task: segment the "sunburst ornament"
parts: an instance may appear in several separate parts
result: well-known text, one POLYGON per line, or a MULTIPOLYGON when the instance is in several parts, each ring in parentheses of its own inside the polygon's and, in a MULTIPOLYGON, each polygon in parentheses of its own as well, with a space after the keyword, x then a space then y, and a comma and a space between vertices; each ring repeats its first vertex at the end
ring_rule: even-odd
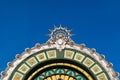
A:
POLYGON ((74 43, 71 39, 70 37, 74 35, 70 33, 72 30, 67 30, 67 28, 66 27, 62 27, 60 24, 60 27, 56 27, 54 24, 54 30, 49 30, 51 33, 49 35, 50 38, 47 43, 50 45, 52 44, 56 44, 57 46, 57 50, 58 48, 60 52, 63 48, 64 50, 65 44, 68 44, 72 46, 74 43))
POLYGON ((72 36, 74 35, 70 33, 72 30, 67 30, 67 27, 62 27, 60 24, 60 27, 56 27, 54 24, 54 30, 48 30, 52 33, 48 35, 52 38, 58 39, 56 38, 63 38, 63 37, 67 39, 71 37, 72 36))

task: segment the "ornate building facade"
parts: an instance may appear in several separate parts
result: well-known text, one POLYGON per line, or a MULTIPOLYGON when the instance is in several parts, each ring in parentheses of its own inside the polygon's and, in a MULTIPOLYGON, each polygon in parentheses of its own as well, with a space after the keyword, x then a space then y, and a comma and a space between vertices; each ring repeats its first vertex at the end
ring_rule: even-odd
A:
POLYGON ((92 49, 87 48, 85 45, 86 44, 76 44, 71 38, 72 34, 70 32, 72 31, 67 29, 60 26, 61 27, 55 27, 54 30, 50 30, 51 33, 49 34, 50 38, 45 44, 41 44, 37 43, 33 48, 27 48, 24 50, 26 51, 21 54, 17 54, 16 57, 16 58, 13 62, 9 62, 8 64, 8 68, 4 71, 2 72, 2 76, 1 80, 119 80, 118 77, 118 73, 114 71, 113 67, 112 69, 112 64, 106 61, 104 55, 102 55, 98 54, 94 48, 92 49))

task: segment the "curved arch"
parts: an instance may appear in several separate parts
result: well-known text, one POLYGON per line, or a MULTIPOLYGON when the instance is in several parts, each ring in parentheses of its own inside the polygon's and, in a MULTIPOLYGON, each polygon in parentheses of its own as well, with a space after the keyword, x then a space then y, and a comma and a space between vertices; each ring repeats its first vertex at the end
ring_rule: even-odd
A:
MULTIPOLYGON (((94 80, 97 79, 87 69, 85 70, 83 69, 83 67, 80 67, 80 65, 79 66, 76 66, 76 63, 74 61, 71 61, 71 63, 69 63, 70 62, 70 60, 66 60, 64 59, 63 61, 62 59, 60 60, 60 59, 57 59, 57 60, 50 60, 49 62, 52 64, 46 64, 40 67, 42 67, 46 65, 52 65, 44 68, 42 70, 41 68, 36 68, 37 70, 35 70, 35 68, 33 70, 35 70, 35 72, 31 71, 29 75, 26 76, 25 80, 27 80, 28 79, 28 80, 33 80, 35 76, 35 77, 41 73, 49 70, 49 69, 59 69, 60 68, 61 69, 61 68, 64 68, 64 69, 70 69, 70 70, 73 70, 75 72, 79 73, 79 74, 84 75, 84 77, 86 77, 87 80, 94 80), (30 75, 32 75, 33 77, 29 77, 30 75), (89 78, 87 76, 89 76, 89 78), (33 73, 31 74, 31 73, 33 73), (87 71, 86 70, 87 70, 87 71), (29 78, 28 77, 29 77, 29 78), (30 78, 30 79, 29 79, 30 78)), ((39 67, 40 65, 37 66, 39 67)), ((47 63, 48 61, 46 62, 47 63)))
POLYGON ((51 49, 49 50, 50 49, 42 51, 41 52, 35 53, 32 55, 26 58, 15 70, 16 70, 12 75, 10 79, 14 79, 12 80, 16 79, 16 74, 17 76, 19 72, 20 75, 24 75, 21 79, 25 79, 26 80, 25 75, 29 75, 28 74, 35 71, 32 70, 34 70, 37 72, 36 70, 41 66, 41 67, 45 67, 44 66, 45 63, 48 67, 52 64, 50 63, 57 63, 62 62, 60 63, 64 63, 66 64, 61 66, 65 66, 68 62, 70 64, 68 67, 71 67, 70 65, 71 65, 74 64, 72 67, 72 68, 75 68, 73 67, 78 66, 82 68, 85 73, 86 74, 90 76, 90 75, 94 76, 91 78, 98 79, 98 80, 102 77, 99 77, 101 74, 103 79, 104 77, 105 80, 109 80, 111 78, 109 78, 107 73, 105 71, 96 60, 95 60, 90 56, 83 53, 79 51, 71 49, 65 49, 61 52, 56 49, 51 49), (35 67, 38 65, 39 65, 39 67, 35 67))
POLYGON ((90 80, 94 79, 95 80, 119 80, 118 77, 118 73, 115 72, 112 67, 112 64, 108 63, 103 56, 97 53, 95 49, 92 49, 86 48, 84 44, 78 45, 80 44, 75 44, 74 41, 71 40, 70 36, 72 36, 72 34, 70 34, 70 30, 67 30, 67 29, 60 26, 59 28, 55 28, 55 29, 51 31, 50 38, 45 44, 39 45, 41 44, 36 44, 35 47, 31 48, 32 49, 27 48, 24 53, 16 55, 16 59, 12 62, 9 62, 8 64, 8 68, 3 72, 2 73, 2 80, 21 80, 25 79, 25 80, 33 77, 34 79, 35 74, 39 73, 43 69, 39 66, 37 65, 42 65, 42 63, 46 64, 47 62, 47 65, 42 66, 47 68, 43 70, 49 69, 46 67, 50 67, 61 66, 68 69, 75 69, 72 71, 75 71, 83 75, 89 79, 90 80), (53 65, 55 66, 50 66, 53 65), (54 62, 55 64, 53 64, 54 62), (55 65, 57 64, 59 65, 55 65), (35 72, 34 70, 35 68, 35 72), (32 73, 33 71, 33 75, 32 73), (58 63, 59 62, 61 63, 58 63))

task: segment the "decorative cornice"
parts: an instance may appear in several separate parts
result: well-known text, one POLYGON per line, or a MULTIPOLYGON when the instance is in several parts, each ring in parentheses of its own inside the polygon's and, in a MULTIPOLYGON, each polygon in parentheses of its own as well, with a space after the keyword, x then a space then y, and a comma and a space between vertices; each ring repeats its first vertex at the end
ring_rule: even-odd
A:
POLYGON ((8 62, 8 66, 6 70, 2 72, 1 73, 2 77, 1 80, 8 80, 10 76, 16 67, 24 60, 31 55, 38 52, 43 50, 55 48, 59 50, 60 51, 61 51, 65 48, 67 48, 77 50, 82 52, 92 57, 93 58, 101 64, 101 65, 106 71, 107 73, 108 71, 108 74, 111 80, 119 80, 118 75, 119 77, 119 73, 114 71, 113 67, 112 69, 113 64, 108 62, 105 60, 105 56, 103 55, 98 54, 94 48, 91 49, 87 48, 85 44, 80 44, 80 45, 73 42, 75 41, 72 41, 70 32, 72 31, 68 30, 67 29, 60 26, 58 29, 56 26, 54 30, 50 30, 51 34, 50 33, 50 38, 45 44, 41 44, 37 43, 33 48, 27 48, 24 50, 26 51, 21 54, 17 54, 16 57, 16 59, 12 62, 8 62))

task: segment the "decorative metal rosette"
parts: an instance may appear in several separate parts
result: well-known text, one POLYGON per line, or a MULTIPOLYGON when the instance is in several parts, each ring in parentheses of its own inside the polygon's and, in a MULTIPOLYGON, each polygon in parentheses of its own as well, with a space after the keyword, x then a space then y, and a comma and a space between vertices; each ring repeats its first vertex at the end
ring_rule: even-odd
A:
POLYGON ((72 30, 67 30, 67 28, 63 28, 61 25, 59 28, 55 27, 54 30, 50 30, 51 34, 49 34, 50 38, 45 44, 41 44, 37 43, 34 48, 26 48, 24 52, 22 54, 18 54, 16 55, 16 59, 12 62, 8 62, 8 66, 6 70, 2 72, 1 73, 2 77, 1 80, 119 80, 118 76, 119 76, 118 72, 117 71, 116 73, 112 67, 113 65, 105 60, 105 56, 103 55, 98 54, 94 48, 90 49, 85 46, 85 44, 79 44, 81 45, 74 43, 74 42, 70 37, 72 36, 71 31, 72 30))

